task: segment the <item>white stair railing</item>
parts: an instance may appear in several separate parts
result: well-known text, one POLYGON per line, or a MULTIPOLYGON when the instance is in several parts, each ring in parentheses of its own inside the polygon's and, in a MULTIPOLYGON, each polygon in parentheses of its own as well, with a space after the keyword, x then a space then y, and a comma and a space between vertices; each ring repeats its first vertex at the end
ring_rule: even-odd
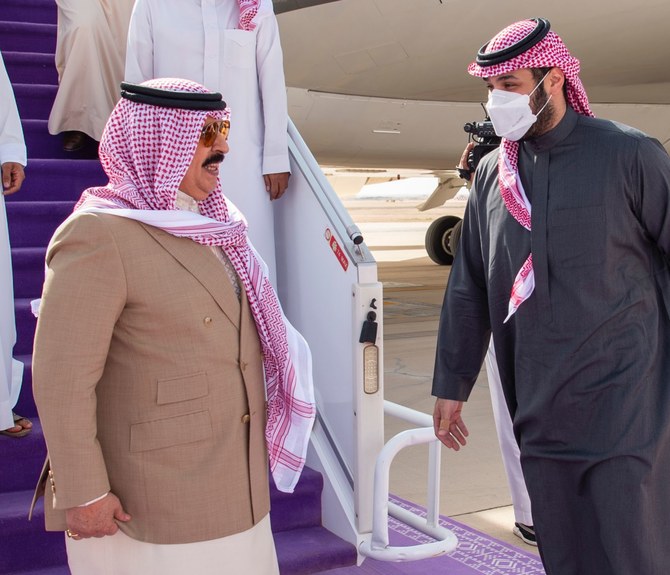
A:
POLYGON ((378 456, 375 469, 373 501, 373 524, 371 537, 363 541, 359 548, 361 554, 374 559, 386 561, 406 561, 427 558, 451 552, 456 548, 458 541, 452 531, 440 526, 439 521, 440 468, 441 454, 441 445, 435 436, 432 425, 432 419, 428 415, 388 401, 384 401, 385 413, 399 418, 421 427, 400 432, 386 443, 378 456), (425 518, 409 511, 396 504, 389 501, 389 477, 391 464, 395 456, 404 448, 425 443, 429 443, 428 482, 428 494, 427 513, 425 518), (435 541, 411 546, 396 547, 389 545, 388 520, 389 515, 425 534, 435 539, 435 541))
POLYGON ((312 352, 315 395, 319 415, 307 455, 307 464, 324 475, 322 506, 323 526, 357 546, 363 537, 371 532, 372 520, 369 503, 373 485, 375 459, 384 444, 383 371, 383 292, 377 276, 377 265, 360 232, 293 124, 289 121, 288 136, 291 171, 288 191, 274 206, 278 294, 286 315, 308 342, 312 352), (361 329, 372 310, 376 310, 377 336, 375 342, 360 343, 361 329))
POLYGON ((452 551, 458 543, 455 534, 439 525, 440 446, 433 434, 429 415, 383 400, 383 289, 378 279, 376 263, 359 230, 335 193, 293 123, 289 122, 288 132, 292 174, 287 192, 275 209, 275 230, 279 293, 286 315, 309 342, 314 360, 315 392, 319 415, 308 454, 308 464, 324 474, 323 525, 358 547, 360 561, 366 556, 387 561, 406 561, 431 557, 452 551), (429 501, 427 517, 423 518, 389 502, 389 468, 396 454, 407 446, 429 443, 428 490, 429 501), (433 538, 435 542, 405 547, 389 546, 388 514, 433 538), (384 445, 384 413, 404 419, 419 427, 399 434, 384 445), (378 326, 376 345, 359 342, 362 326, 374 309, 378 326))

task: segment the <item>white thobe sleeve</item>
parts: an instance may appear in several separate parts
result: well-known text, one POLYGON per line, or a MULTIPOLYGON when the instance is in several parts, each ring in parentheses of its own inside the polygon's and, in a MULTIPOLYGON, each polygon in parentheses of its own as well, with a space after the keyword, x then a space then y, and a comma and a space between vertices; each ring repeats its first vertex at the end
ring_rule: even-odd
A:
POLYGON ((264 121, 263 174, 290 172, 288 149, 287 128, 288 121, 286 88, 283 67, 283 56, 280 41, 278 24, 274 13, 270 13, 257 20, 257 67, 259 86, 259 95, 261 99, 264 121))
POLYGON ((137 0, 133 9, 129 25, 126 55, 125 72, 124 78, 128 82, 137 84, 154 78, 154 39, 150 0, 137 0))
POLYGON ((27 156, 23 133, 14 95, 10 80, 5 67, 1 53, 0 55, 0 165, 9 162, 15 162, 25 166, 27 162, 27 156))

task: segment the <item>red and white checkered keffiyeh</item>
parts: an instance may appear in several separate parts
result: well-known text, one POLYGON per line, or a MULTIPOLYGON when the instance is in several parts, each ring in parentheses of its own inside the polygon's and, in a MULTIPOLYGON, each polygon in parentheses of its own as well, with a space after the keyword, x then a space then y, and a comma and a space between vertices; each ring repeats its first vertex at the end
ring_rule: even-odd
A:
MULTIPOLYGON (((561 69, 565 76, 568 103, 577 113, 587 116, 593 116, 585 90, 579 77, 580 62, 570 54, 560 37, 551 30, 542 40, 528 50, 509 60, 490 66, 484 67, 474 62, 469 65, 468 71, 471 75, 483 78, 502 75, 519 69, 530 68, 556 67, 561 69)), ((530 231, 531 227, 531 206, 523 189, 518 173, 518 143, 504 138, 500 147, 499 162, 499 185, 504 202, 511 215, 525 228, 530 231)), ((534 288, 534 277, 531 253, 517 274, 512 288, 506 321, 515 313, 518 308, 531 294, 534 288)), ((485 52, 490 53, 510 47, 529 35, 536 28, 536 22, 532 20, 525 20, 515 23, 502 30, 487 45, 485 52)))
MULTIPOLYGON (((206 200, 199 202, 200 215, 177 210, 175 206, 177 192, 196 150, 203 124, 208 117, 221 119, 229 117, 229 111, 198 111, 159 107, 122 98, 113 111, 103 133, 99 150, 101 162, 110 180, 106 187, 88 188, 74 209, 109 213, 138 220, 181 237, 187 237, 205 246, 220 246, 229 258, 245 289, 262 347, 268 404, 266 434, 271 469, 277 488, 292 492, 302 470, 315 413, 311 368, 311 355, 305 341, 286 319, 267 275, 266 267, 247 239, 247 222, 227 204, 219 184, 206 200)), ((174 91, 207 92, 200 84, 180 79, 160 79, 144 82, 144 86, 174 91)))
POLYGON ((256 25, 253 21, 258 13, 260 0, 238 0, 239 10, 240 10, 239 29, 247 31, 253 31, 256 25))

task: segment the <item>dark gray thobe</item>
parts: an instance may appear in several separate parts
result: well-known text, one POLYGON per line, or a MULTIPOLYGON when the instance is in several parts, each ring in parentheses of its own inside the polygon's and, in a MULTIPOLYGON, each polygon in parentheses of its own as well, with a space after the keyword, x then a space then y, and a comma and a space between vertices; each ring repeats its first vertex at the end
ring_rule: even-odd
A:
POLYGON ((658 142, 627 126, 578 115, 569 108, 561 123, 549 133, 520 145, 519 176, 532 205, 532 232, 523 229, 506 210, 498 188, 497 151, 484 158, 478 170, 465 217, 461 240, 450 276, 440 322, 433 392, 438 397, 466 401, 481 367, 490 334, 494 340, 503 388, 513 419, 544 565, 549 575, 670 575, 670 274, 667 257, 670 252, 670 158, 658 142), (504 325, 513 280, 532 248, 536 290, 504 325))

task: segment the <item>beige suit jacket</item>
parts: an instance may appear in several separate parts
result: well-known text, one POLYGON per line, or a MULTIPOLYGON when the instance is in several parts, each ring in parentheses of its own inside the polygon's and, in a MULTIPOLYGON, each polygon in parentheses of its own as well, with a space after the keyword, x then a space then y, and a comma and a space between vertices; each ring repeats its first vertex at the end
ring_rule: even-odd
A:
POLYGON ((120 525, 124 532, 137 540, 165 544, 194 542, 222 537, 249 529, 267 514, 269 507, 267 456, 264 435, 266 416, 261 349, 255 325, 244 291, 240 302, 222 265, 210 248, 135 221, 111 215, 77 214, 60 227, 54 236, 47 252, 47 272, 34 346, 33 390, 48 447, 50 468, 43 473, 42 483, 48 478, 45 503, 47 529, 65 529, 63 510, 89 502, 110 490, 117 495, 133 520, 120 525))

